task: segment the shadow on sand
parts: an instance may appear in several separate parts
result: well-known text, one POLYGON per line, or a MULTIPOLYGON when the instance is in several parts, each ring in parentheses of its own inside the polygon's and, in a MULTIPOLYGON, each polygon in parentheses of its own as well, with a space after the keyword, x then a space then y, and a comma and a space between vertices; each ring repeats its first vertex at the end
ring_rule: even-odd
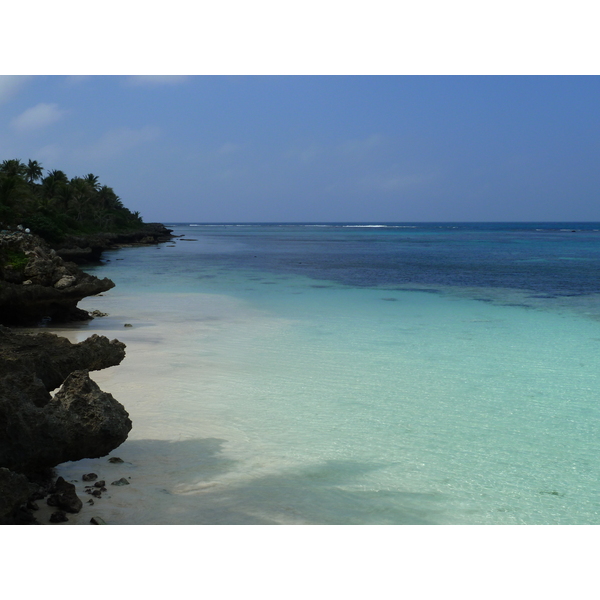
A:
POLYGON ((79 470, 103 468, 100 476, 111 480, 121 477, 129 478, 131 483, 126 490, 111 490, 113 497, 120 495, 119 502, 107 519, 114 523, 127 524, 178 524, 182 525, 205 524, 432 524, 432 516, 442 512, 440 495, 421 494, 398 490, 377 489, 365 484, 365 475, 391 465, 387 464, 369 464, 348 460, 332 460, 269 473, 267 468, 249 470, 243 461, 231 460, 223 451, 225 440, 213 438, 176 441, 148 440, 130 440, 112 453, 126 461, 119 465, 108 464, 107 457, 94 460, 95 464, 81 465, 79 470))

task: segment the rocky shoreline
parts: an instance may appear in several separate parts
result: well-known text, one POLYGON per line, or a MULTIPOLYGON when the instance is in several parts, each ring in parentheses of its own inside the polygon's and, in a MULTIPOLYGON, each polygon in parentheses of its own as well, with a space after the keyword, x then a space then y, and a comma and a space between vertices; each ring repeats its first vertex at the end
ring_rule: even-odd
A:
POLYGON ((37 501, 45 498, 48 505, 56 508, 49 521, 58 523, 67 519, 63 512, 78 512, 82 505, 72 484, 54 476, 53 468, 64 462, 105 456, 125 441, 132 426, 127 410, 111 395, 102 391, 90 377, 88 372, 117 365, 125 358, 125 344, 96 335, 74 345, 66 339, 46 332, 27 333, 4 326, 28 326, 91 319, 92 315, 78 308, 77 303, 83 298, 101 293, 115 286, 107 277, 101 280, 81 271, 75 262, 63 260, 69 256, 81 263, 98 260, 104 250, 132 245, 149 245, 171 240, 170 230, 160 224, 152 224, 139 231, 125 234, 105 234, 69 239, 63 247, 51 248, 42 238, 24 231, 1 231, 0 236, 0 524, 37 523, 35 512, 40 509, 37 501))
POLYGON ((83 236, 68 236, 65 241, 55 247, 55 251, 61 258, 80 264, 92 263, 99 261, 102 254, 105 250, 134 246, 153 245, 159 243, 167 242, 172 240, 171 230, 159 223, 148 223, 141 229, 132 232, 118 233, 102 233, 83 236))

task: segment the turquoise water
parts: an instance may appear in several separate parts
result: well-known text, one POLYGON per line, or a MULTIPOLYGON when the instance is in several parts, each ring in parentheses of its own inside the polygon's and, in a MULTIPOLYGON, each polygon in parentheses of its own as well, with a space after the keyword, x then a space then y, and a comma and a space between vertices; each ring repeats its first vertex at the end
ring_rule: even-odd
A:
MULTIPOLYGON (((96 502, 95 513, 117 523, 520 524, 590 524, 600 522, 600 383, 599 224, 397 224, 389 227, 292 225, 185 226, 175 226, 178 241, 155 248, 127 248, 106 254, 108 261, 93 272, 113 279, 118 286, 103 296, 86 300, 82 306, 110 313, 75 333, 80 339, 95 331, 123 340, 129 348, 124 364, 92 376, 126 406, 135 424, 129 440, 113 453, 127 461, 109 474, 131 477, 132 485, 96 502)), ((89 469, 107 469, 105 460, 65 464, 61 469, 72 478, 89 469)))

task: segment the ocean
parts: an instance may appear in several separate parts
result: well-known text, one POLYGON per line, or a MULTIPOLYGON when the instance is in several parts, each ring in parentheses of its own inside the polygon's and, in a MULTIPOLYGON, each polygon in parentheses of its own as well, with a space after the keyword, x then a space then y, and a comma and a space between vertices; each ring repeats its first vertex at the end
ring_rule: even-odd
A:
POLYGON ((81 474, 93 471, 107 481, 107 492, 68 523, 87 523, 92 513, 114 524, 600 524, 600 223, 391 223, 219 224, 171 224, 178 239, 155 247, 132 247, 104 253, 104 264, 86 269, 98 277, 110 277, 117 286, 103 295, 85 299, 80 307, 109 313, 86 324, 52 329, 78 342, 95 332, 127 343, 127 357, 120 366, 92 373, 92 378, 126 407, 134 424, 127 442, 111 453, 125 462, 113 465, 104 458, 61 464, 57 473, 77 482, 79 494, 86 501, 81 474), (129 486, 111 486, 110 481, 126 477, 129 486))

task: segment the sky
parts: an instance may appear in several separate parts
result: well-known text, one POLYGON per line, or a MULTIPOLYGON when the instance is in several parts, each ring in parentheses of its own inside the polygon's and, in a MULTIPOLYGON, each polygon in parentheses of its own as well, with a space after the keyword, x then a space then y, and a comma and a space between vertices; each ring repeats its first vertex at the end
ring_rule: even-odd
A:
POLYGON ((487 221, 600 221, 600 78, 596 76, 62 76, 1 76, 0 81, 0 159, 37 159, 45 170, 62 169, 70 177, 92 173, 115 190, 129 209, 139 211, 147 222, 487 221))

